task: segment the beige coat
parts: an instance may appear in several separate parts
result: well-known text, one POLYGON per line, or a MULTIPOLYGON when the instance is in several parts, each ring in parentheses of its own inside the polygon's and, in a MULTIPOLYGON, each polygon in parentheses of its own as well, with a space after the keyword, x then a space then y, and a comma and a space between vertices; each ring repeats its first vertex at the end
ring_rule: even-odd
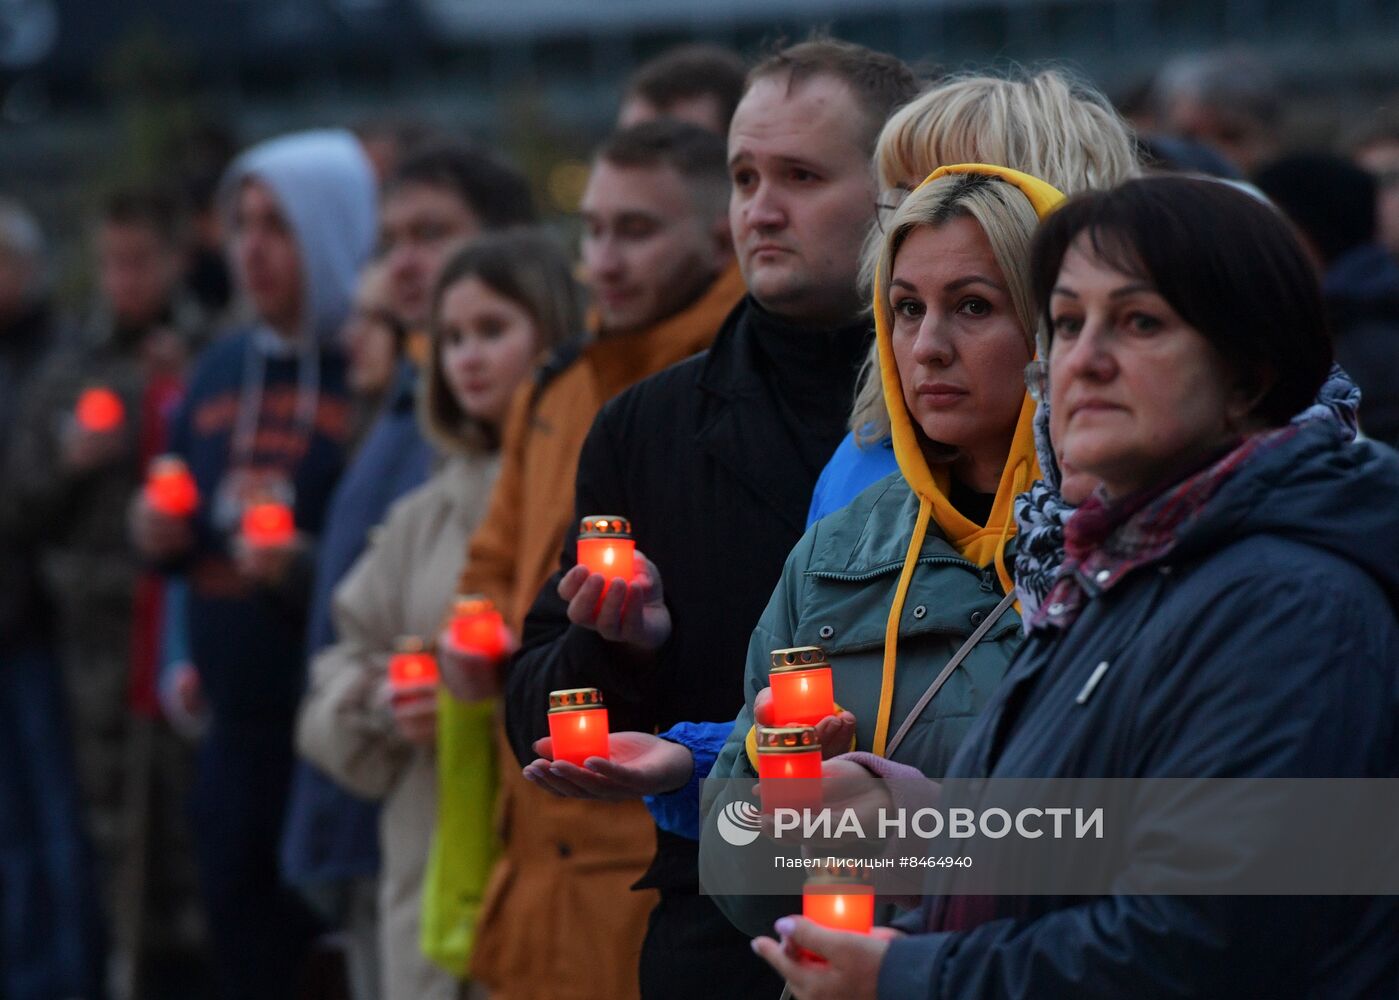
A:
POLYGON ((452 456, 426 484, 395 503, 370 545, 335 592, 334 612, 338 641, 315 658, 297 729, 298 751, 355 794, 384 801, 379 827, 382 856, 380 911, 384 1000, 455 1000, 460 985, 455 978, 423 957, 419 945, 421 890, 436 814, 436 777, 434 749, 412 746, 398 737, 382 692, 387 662, 397 635, 434 638, 453 595, 467 541, 485 509, 500 463, 495 455, 452 456))

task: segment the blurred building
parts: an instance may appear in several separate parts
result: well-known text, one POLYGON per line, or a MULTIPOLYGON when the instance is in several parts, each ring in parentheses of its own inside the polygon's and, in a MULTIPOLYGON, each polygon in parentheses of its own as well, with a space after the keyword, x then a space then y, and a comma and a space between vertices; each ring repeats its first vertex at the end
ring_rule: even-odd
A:
POLYGON ((750 55, 781 38, 800 38, 816 25, 928 67, 951 69, 992 62, 1056 60, 1078 68, 1116 97, 1140 87, 1169 55, 1234 43, 1255 47, 1276 67, 1304 125, 1332 130, 1399 89, 1399 0, 119 0, 0 0, 0 192, 30 197, 63 241, 74 236, 72 192, 88 190, 106 174, 140 172, 161 155, 161 132, 205 115, 230 123, 244 141, 292 127, 408 116, 504 144, 535 176, 546 194, 555 160, 579 156, 611 122, 621 81, 642 61, 671 44, 695 39, 722 43, 750 55), (103 158, 114 150, 129 154, 132 143, 145 144, 144 160, 103 158))

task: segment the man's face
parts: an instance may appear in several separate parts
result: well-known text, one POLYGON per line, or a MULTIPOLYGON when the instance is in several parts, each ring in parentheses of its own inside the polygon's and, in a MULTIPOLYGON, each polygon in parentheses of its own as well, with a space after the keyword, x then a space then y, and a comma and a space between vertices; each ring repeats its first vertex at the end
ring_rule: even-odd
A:
POLYGON ((425 328, 428 322, 433 285, 443 263, 454 248, 477 235, 482 227, 474 211, 450 190, 434 185, 411 183, 394 188, 386 197, 381 210, 379 256, 387 271, 393 308, 404 324, 413 329, 425 328))
POLYGON ((856 287, 860 247, 874 216, 877 192, 865 145, 866 115, 844 83, 830 76, 815 76, 791 87, 785 74, 757 79, 738 106, 729 134, 729 158, 732 189, 729 217, 740 266, 750 292, 767 310, 788 319, 828 328, 851 320, 862 307, 856 287))
POLYGON ((153 322, 168 304, 180 272, 180 257, 176 248, 165 241, 155 229, 149 225, 108 221, 100 226, 96 239, 97 267, 101 294, 118 323, 135 326, 153 322))
POLYGON ((642 96, 633 94, 627 98, 619 111, 617 127, 621 129, 662 118, 685 122, 724 136, 727 130, 722 114, 719 99, 710 93, 680 98, 661 108, 642 96))
POLYGON ((295 237, 276 197, 268 186, 254 178, 244 181, 238 197, 232 237, 233 253, 237 278, 260 318, 280 332, 294 332, 301 322, 303 287, 301 263, 295 237))
POLYGON ((620 166, 601 159, 595 164, 579 209, 584 225, 581 251, 585 274, 605 333, 625 333, 647 328, 682 310, 704 291, 730 258, 722 214, 700 209, 707 199, 694 196, 684 178, 670 166, 620 166))

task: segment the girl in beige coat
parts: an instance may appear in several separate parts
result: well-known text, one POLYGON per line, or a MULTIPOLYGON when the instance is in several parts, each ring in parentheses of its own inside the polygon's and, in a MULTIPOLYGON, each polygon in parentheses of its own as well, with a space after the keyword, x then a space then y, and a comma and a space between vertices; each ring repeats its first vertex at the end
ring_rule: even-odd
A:
MULTIPOLYGON (((519 230, 484 238, 464 248, 446 263, 433 297, 431 357, 420 395, 420 421, 442 460, 431 480, 396 503, 334 596, 338 641, 315 658, 297 730, 299 751, 354 793, 384 802, 379 826, 382 856, 379 897, 384 1000, 454 1000, 462 986, 458 978, 425 958, 419 945, 421 893, 437 809, 436 694, 390 699, 386 666, 399 636, 434 637, 452 598, 469 537, 486 508, 498 466, 499 430, 514 391, 542 356, 583 326, 578 293, 563 252, 542 233, 519 230)), ((483 759, 479 765, 494 774, 495 762, 483 759)), ((481 724, 493 725, 486 707, 481 724)))

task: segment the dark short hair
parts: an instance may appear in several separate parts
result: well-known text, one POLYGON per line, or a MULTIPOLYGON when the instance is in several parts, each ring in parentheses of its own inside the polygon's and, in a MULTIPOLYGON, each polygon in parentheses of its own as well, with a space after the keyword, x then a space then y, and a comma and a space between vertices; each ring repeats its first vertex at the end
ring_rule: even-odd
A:
POLYGON ((920 90, 920 81, 911 68, 895 56, 873 50, 861 45, 828 37, 815 36, 805 41, 782 48, 757 63, 748 74, 746 88, 750 88, 757 80, 785 74, 791 87, 814 77, 831 76, 847 84, 866 116, 866 127, 863 131, 865 152, 872 158, 879 132, 892 112, 914 98, 920 90))
POLYGON ((1310 239, 1328 266, 1347 251, 1375 240, 1378 183, 1374 175, 1344 158, 1326 153, 1295 153, 1276 159, 1256 172, 1252 180, 1310 239))
POLYGON ((598 148, 595 158, 622 167, 643 167, 670 166, 688 180, 728 183, 727 155, 725 141, 707 129, 689 123, 666 119, 656 119, 618 130, 606 139, 598 148))
POLYGON ((385 181, 383 193, 386 198, 407 185, 425 185, 448 190, 467 205, 487 230, 534 223, 536 217, 529 183, 523 174, 481 149, 458 143, 434 143, 418 148, 405 156, 385 181))
POLYGON ((103 200, 98 219, 103 224, 121 226, 139 226, 151 230, 163 244, 174 247, 182 242, 185 230, 185 213, 182 205, 175 198, 157 189, 133 187, 114 190, 103 200))
POLYGON ((1036 298, 1048 320, 1050 296, 1069 245, 1081 234, 1088 234, 1094 253, 1109 266, 1149 281, 1173 309, 1217 349, 1236 374, 1261 392, 1252 414, 1277 427, 1311 404, 1330 369, 1333 354, 1318 279, 1302 247, 1281 215, 1258 199, 1223 181, 1163 176, 1131 180, 1111 190, 1084 193, 1068 201, 1043 222, 1032 245, 1031 271, 1036 298))
POLYGON ((707 44, 690 44, 671 48, 643 64, 630 79, 626 88, 627 97, 640 97, 664 114, 679 101, 710 97, 716 101, 721 125, 726 128, 743 93, 747 66, 738 55, 720 47, 707 44))

